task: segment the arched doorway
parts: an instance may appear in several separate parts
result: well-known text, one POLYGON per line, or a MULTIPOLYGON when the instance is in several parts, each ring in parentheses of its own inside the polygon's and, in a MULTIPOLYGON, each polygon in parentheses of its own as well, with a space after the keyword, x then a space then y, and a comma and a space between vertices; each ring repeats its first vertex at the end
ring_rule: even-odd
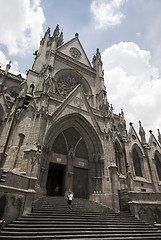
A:
POLYGON ((87 198, 94 194, 99 190, 101 193, 102 185, 102 178, 103 170, 102 172, 103 165, 101 161, 101 157, 103 153, 102 146, 99 138, 95 130, 91 124, 82 116, 80 114, 74 113, 65 116, 56 121, 51 127, 48 131, 45 140, 44 145, 48 150, 45 154, 42 160, 43 169, 47 169, 47 172, 41 172, 40 180, 40 184, 41 188, 46 189, 47 195, 64 195, 69 189, 73 191, 75 197, 87 198))
POLYGON ((64 195, 66 191, 70 189, 74 192, 74 196, 77 197, 88 198, 88 165, 89 160, 87 148, 85 142, 83 138, 77 130, 73 127, 69 127, 61 132, 56 138, 52 146, 52 159, 49 164, 49 168, 46 189, 47 187, 47 195, 52 196, 60 195, 64 195))

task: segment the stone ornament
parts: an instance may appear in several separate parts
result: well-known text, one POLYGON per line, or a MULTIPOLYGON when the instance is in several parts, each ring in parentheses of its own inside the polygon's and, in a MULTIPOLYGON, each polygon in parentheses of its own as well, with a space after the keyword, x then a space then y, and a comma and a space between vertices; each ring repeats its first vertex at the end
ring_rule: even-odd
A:
POLYGON ((77 48, 73 47, 71 49, 70 47, 70 52, 71 56, 75 58, 76 59, 80 59, 82 54, 81 53, 77 48))
POLYGON ((84 104, 84 103, 83 99, 76 97, 75 96, 74 102, 77 107, 82 108, 82 107, 84 104))

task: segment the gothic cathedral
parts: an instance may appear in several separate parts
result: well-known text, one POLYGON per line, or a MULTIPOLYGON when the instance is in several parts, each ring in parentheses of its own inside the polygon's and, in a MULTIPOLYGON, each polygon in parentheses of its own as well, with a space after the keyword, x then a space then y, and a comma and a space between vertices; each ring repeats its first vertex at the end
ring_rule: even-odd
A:
POLYGON ((161 135, 158 129, 158 140, 150 130, 150 137, 148 142, 145 137, 145 132, 140 121, 139 124, 139 137, 131 123, 127 132, 123 109, 118 116, 114 113, 112 105, 108 102, 106 89, 104 85, 104 75, 101 56, 98 48, 91 64, 81 44, 77 32, 74 38, 67 42, 63 43, 63 32, 59 33, 59 24, 51 36, 49 28, 41 40, 39 50, 35 52, 35 59, 32 69, 27 72, 26 78, 21 75, 10 73, 10 62, 4 70, 0 68, 0 179, 0 219, 13 220, 18 216, 30 212, 33 201, 43 196, 65 196, 67 191, 72 190, 75 198, 86 198, 106 206, 116 212, 127 210, 140 219, 161 223, 161 135))

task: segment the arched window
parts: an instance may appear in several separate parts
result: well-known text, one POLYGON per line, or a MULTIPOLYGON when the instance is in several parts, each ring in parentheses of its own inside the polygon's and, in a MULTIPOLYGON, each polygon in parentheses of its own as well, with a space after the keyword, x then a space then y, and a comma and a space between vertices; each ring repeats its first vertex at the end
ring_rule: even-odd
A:
POLYGON ((136 176, 143 177, 141 166, 141 161, 138 151, 134 148, 132 152, 133 160, 134 167, 136 176))
POLYGON ((155 154, 154 159, 155 159, 155 163, 158 175, 159 179, 160 182, 161 180, 161 157, 160 160, 158 154, 155 154))
POLYGON ((121 147, 117 141, 115 143, 115 156, 116 164, 118 168, 118 172, 124 174, 125 174, 125 163, 123 157, 123 153, 121 147))

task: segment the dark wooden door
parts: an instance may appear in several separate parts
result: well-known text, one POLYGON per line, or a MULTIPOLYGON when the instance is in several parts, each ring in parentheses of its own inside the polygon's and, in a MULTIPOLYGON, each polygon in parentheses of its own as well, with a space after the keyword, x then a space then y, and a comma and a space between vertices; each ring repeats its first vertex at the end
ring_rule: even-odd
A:
POLYGON ((74 197, 83 198, 88 198, 88 170, 86 169, 78 168, 74 167, 73 182, 73 188, 72 188, 74 195, 74 197))

